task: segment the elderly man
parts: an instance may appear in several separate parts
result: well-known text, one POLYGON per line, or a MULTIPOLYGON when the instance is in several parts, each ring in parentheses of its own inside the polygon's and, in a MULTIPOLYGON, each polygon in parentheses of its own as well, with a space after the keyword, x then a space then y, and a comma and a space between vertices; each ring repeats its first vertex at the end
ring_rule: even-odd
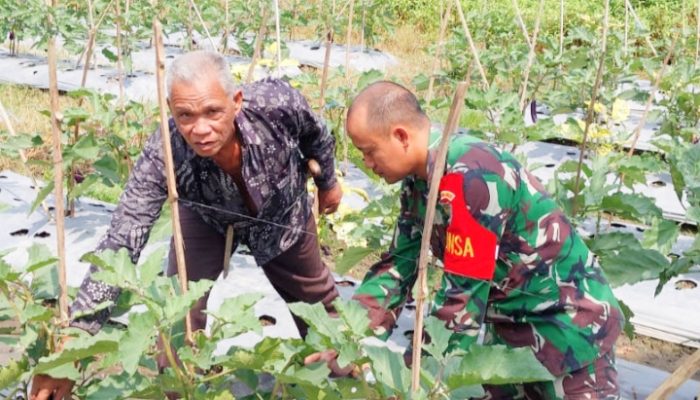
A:
MULTIPOLYGON (((619 397, 614 360, 614 345, 624 321, 620 308, 598 264, 574 228, 537 180, 510 155, 472 137, 462 134, 451 137, 444 176, 440 182, 439 200, 431 245, 433 253, 442 260, 444 273, 432 313, 452 329, 451 346, 466 349, 477 340, 480 330, 485 327, 485 343, 531 348, 535 356, 556 378, 555 382, 485 387, 491 399, 533 398, 610 399, 619 397)), ((433 172, 439 135, 431 132, 430 121, 421 109, 414 95, 402 86, 389 82, 378 82, 367 87, 356 97, 348 111, 346 129, 353 143, 363 154, 365 165, 390 183, 402 181, 401 209, 391 250, 368 273, 354 297, 368 309, 372 327, 377 335, 388 336, 417 277, 417 260, 426 210, 429 178, 433 172)))
MULTIPOLYGON (((315 224, 306 188, 308 159, 315 159, 321 167, 321 174, 314 178, 319 191, 319 212, 334 213, 343 195, 334 173, 334 139, 320 119, 314 114, 301 94, 282 81, 269 79, 236 88, 232 81, 228 64, 223 57, 211 52, 198 51, 183 55, 172 63, 167 76, 168 103, 172 116, 169 127, 180 203, 180 217, 185 244, 187 273, 190 280, 215 279, 222 270, 225 256, 225 232, 230 224, 236 229, 234 248, 240 243, 246 244, 274 287, 286 302, 322 302, 329 310, 337 293, 333 278, 320 256, 315 224)), ((150 137, 128 181, 107 233, 97 250, 126 248, 136 262, 167 196, 160 131, 150 137)), ((115 302, 120 293, 118 289, 92 279, 87 275, 70 310, 72 314, 91 310, 103 302, 115 302)), ((34 398, 45 399, 53 392, 58 399, 69 390, 68 382, 39 376, 35 381, 34 398)), ((96 333, 109 316, 110 309, 73 320, 71 325, 96 333)), ((205 295, 191 311, 193 329, 204 329, 206 320, 203 312, 207 299, 205 295)), ((167 274, 177 273, 172 243, 167 274)), ((306 327, 300 320, 296 320, 300 333, 305 336, 306 327)))

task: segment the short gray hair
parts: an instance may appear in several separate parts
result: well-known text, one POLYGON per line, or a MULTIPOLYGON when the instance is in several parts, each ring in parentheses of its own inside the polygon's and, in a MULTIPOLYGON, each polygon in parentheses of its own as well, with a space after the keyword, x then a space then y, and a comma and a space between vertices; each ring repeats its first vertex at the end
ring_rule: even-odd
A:
POLYGON ((183 54, 175 59, 168 69, 166 79, 167 97, 171 98, 172 87, 174 82, 190 83, 209 76, 213 73, 216 77, 227 95, 232 96, 236 90, 236 86, 233 82, 229 65, 225 58, 219 54, 211 51, 199 50, 183 54))

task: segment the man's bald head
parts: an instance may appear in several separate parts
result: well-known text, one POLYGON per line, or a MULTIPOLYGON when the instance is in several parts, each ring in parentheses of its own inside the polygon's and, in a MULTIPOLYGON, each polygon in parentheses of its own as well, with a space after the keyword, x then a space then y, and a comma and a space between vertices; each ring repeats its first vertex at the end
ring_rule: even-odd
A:
POLYGON ((364 116, 366 124, 376 132, 388 133, 392 125, 402 124, 417 128, 429 125, 429 119, 421 108, 416 96, 409 90, 400 84, 388 81, 379 81, 369 85, 356 96, 348 110, 347 119, 359 116, 364 116))

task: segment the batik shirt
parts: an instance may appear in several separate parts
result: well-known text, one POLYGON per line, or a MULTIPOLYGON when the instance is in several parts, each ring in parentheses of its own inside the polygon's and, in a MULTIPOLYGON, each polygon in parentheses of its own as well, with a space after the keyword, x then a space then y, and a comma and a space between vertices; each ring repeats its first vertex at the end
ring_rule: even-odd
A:
MULTIPOLYGON (((457 135, 451 138, 431 239, 431 251, 440 259, 444 274, 431 312, 452 329, 451 346, 466 349, 476 341, 483 323, 486 329, 486 343, 532 348, 537 357, 556 377, 584 367, 611 350, 624 322, 620 308, 594 256, 538 180, 521 166, 511 155, 467 135, 457 135)), ((429 187, 425 180, 410 175, 402 182, 401 209, 391 249, 373 266, 356 292, 355 298, 367 307, 375 334, 388 336, 405 301, 417 279, 417 265, 429 187)), ((432 173, 436 150, 431 148, 429 158, 429 177, 432 173)))
MULTIPOLYGON (((323 173, 314 180, 319 189, 326 190, 335 185, 334 162, 335 141, 323 122, 315 115, 302 95, 283 81, 269 79, 243 86, 243 107, 234 120, 236 132, 242 144, 242 177, 257 214, 252 216, 232 177, 219 168, 211 159, 197 156, 184 140, 171 118, 169 125, 177 187, 180 203, 194 210, 207 223, 223 234, 229 224, 234 226, 236 245, 242 242, 248 246, 259 265, 264 265, 290 247, 299 239, 311 211, 306 186, 307 176, 306 158, 314 158, 320 165, 323 173)), ((126 184, 106 235, 98 246, 98 250, 126 248, 135 263, 147 241, 150 230, 167 198, 167 189, 161 135, 158 131, 150 136, 126 184)), ((89 274, 82 283, 76 300, 71 307, 71 314, 91 310, 103 302, 114 302, 120 293, 118 289, 91 279, 89 274)), ((109 316, 109 309, 75 320, 72 324, 94 333, 109 316)), ((92 266, 89 273, 94 273, 96 267, 92 266)))

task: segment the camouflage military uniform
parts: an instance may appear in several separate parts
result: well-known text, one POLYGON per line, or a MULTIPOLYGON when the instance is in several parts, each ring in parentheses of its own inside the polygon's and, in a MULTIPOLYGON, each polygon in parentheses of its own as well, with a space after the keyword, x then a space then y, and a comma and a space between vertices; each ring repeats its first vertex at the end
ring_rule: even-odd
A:
MULTIPOLYGON (((553 383, 504 387, 487 387, 490 398, 559 398, 615 398, 618 392, 614 362, 614 344, 625 320, 603 273, 579 235, 536 178, 523 168, 512 156, 467 135, 456 135, 451 139, 445 173, 440 185, 440 192, 431 244, 432 253, 442 261, 444 272, 432 312, 454 331, 451 345, 466 348, 477 340, 482 325, 486 324, 485 343, 500 343, 515 347, 530 347, 537 358, 558 380, 553 383), (575 391, 581 391, 581 397, 575 397, 575 391)), ((400 213, 392 248, 373 266, 354 296, 367 307, 377 335, 388 336, 417 276, 417 261, 426 208, 428 182, 411 175, 403 181, 400 213)), ((436 152, 433 133, 428 170, 432 171, 436 152)))

